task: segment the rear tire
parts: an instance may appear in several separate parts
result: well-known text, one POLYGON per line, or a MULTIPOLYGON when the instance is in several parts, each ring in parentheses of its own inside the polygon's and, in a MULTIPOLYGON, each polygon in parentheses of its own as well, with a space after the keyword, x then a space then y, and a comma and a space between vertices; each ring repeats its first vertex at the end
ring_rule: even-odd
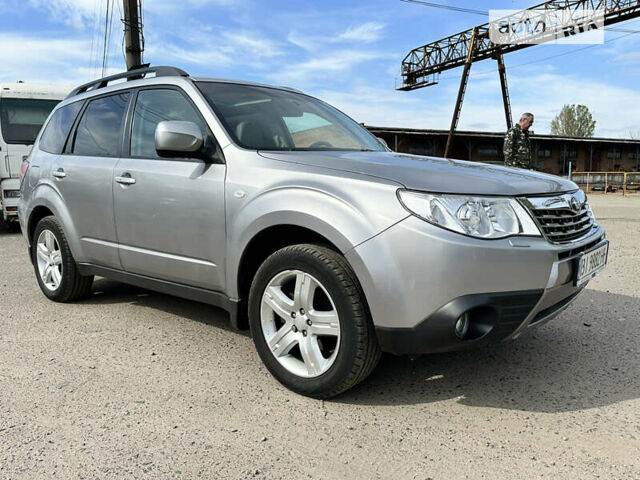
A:
POLYGON ((88 296, 91 292, 94 276, 84 276, 80 274, 59 221, 53 216, 48 216, 43 218, 38 222, 32 239, 31 250, 32 259, 38 283, 43 293, 51 300, 58 302, 70 302, 88 296))
POLYGON ((258 270, 253 280, 249 297, 249 320, 252 337, 259 355, 270 373, 286 387, 300 394, 316 398, 329 398, 348 390, 366 378, 376 366, 381 354, 363 291, 354 273, 345 258, 333 250, 323 246, 311 244, 301 244, 282 248, 267 258, 258 270))

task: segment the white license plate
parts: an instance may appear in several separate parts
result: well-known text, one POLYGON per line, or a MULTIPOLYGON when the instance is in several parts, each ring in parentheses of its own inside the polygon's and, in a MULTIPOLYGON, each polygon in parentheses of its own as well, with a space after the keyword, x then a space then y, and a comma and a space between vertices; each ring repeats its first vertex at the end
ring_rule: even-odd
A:
POLYGON ((575 281, 576 285, 580 285, 594 276, 599 271, 605 267, 607 260, 609 243, 607 242, 606 244, 596 249, 583 254, 577 260, 577 272, 575 281))

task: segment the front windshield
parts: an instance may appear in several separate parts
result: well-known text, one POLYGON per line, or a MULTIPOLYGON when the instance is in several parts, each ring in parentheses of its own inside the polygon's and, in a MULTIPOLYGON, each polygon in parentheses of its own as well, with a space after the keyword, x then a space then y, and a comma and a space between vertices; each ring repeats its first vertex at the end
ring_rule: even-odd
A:
POLYGON ((33 144, 43 124, 52 110, 59 102, 59 100, 26 99, 14 98, 2 98, 0 101, 0 125, 2 137, 7 144, 33 144))
POLYGON ((340 150, 361 151, 385 151, 384 147, 365 129, 347 116, 325 103, 306 95, 273 88, 216 82, 198 82, 198 86, 236 143, 244 148, 261 150, 312 151, 340 150))

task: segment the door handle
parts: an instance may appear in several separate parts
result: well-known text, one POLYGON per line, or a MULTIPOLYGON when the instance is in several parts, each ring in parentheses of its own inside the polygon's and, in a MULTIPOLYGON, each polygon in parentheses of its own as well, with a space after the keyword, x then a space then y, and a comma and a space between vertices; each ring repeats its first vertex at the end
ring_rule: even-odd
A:
POLYGON ((120 176, 116 176, 115 179, 116 182, 125 185, 131 185, 136 183, 136 181, 134 178, 133 179, 129 173, 124 173, 120 176))
POLYGON ((51 174, 57 178, 64 178, 68 175, 64 172, 63 168, 59 168, 51 174))

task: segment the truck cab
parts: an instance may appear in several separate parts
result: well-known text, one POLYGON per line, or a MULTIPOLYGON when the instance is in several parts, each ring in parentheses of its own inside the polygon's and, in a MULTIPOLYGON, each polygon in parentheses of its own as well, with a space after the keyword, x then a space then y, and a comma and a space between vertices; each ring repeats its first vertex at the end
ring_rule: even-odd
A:
POLYGON ((2 213, 0 220, 8 224, 11 229, 18 229, 17 205, 20 194, 21 168, 23 162, 27 159, 36 138, 42 126, 52 110, 66 95, 71 89, 63 86, 17 82, 15 83, 0 83, 0 202, 2 213))

